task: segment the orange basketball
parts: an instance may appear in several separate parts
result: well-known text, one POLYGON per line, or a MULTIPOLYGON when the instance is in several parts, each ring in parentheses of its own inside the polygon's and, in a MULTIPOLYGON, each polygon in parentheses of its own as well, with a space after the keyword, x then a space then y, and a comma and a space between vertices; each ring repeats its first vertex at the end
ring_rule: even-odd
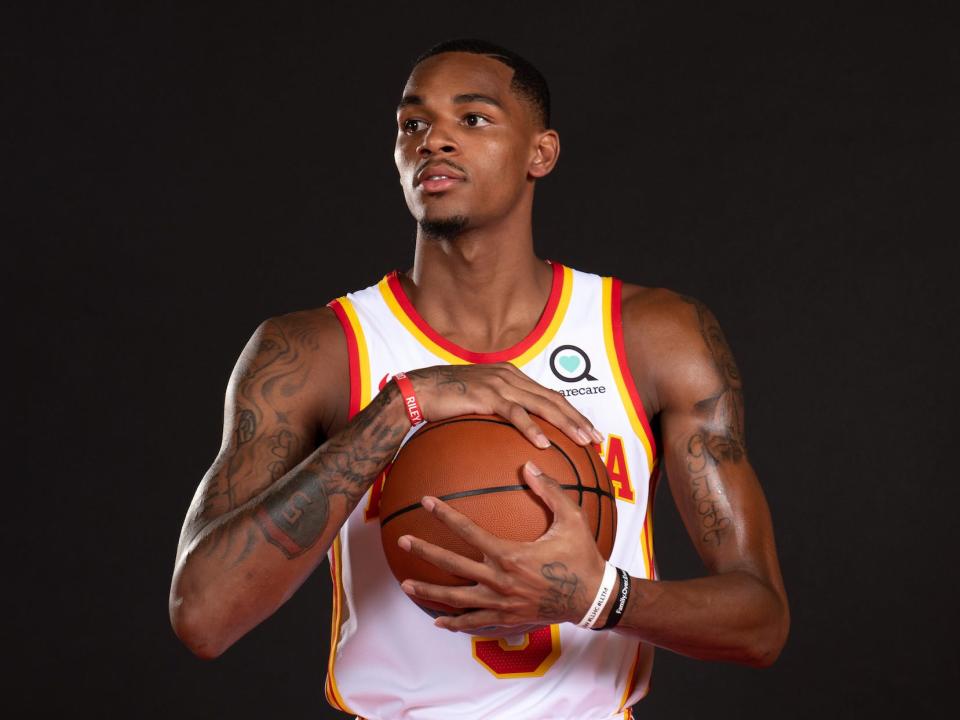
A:
MULTIPOLYGON (((426 495, 438 497, 494 535, 514 541, 534 541, 547 531, 553 520, 552 513, 522 479, 522 466, 530 459, 547 475, 556 480, 570 499, 582 507, 599 550, 605 559, 609 559, 616 533, 616 509, 613 490, 605 468, 595 449, 578 445, 549 422, 535 418, 552 445, 546 449, 536 448, 519 430, 499 416, 467 415, 424 424, 402 447, 387 476, 382 491, 379 510, 382 542, 387 561, 397 580, 413 579, 446 586, 469 585, 474 582, 451 574, 401 549, 396 542, 401 535, 410 534, 478 561, 483 556, 422 507, 419 500, 426 495)), ((416 600, 429 614, 458 614, 461 610, 439 603, 416 600)))

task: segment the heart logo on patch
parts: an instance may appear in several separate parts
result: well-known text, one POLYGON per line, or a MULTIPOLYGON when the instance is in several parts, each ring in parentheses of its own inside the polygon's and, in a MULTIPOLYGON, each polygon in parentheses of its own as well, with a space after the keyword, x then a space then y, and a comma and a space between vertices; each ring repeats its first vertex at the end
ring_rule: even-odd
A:
POLYGON ((568 355, 562 356, 558 359, 558 364, 565 370, 570 373, 576 370, 581 365, 581 358, 576 355, 568 355))

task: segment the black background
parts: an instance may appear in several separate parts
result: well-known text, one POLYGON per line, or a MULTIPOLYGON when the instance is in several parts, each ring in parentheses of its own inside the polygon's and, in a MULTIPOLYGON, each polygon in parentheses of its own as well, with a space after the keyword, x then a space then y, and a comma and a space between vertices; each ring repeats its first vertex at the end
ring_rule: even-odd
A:
MULTIPOLYGON (((326 564, 278 613, 211 664, 191 657, 170 631, 165 607, 179 528, 195 487, 219 447, 223 391, 237 354, 261 319, 317 305, 411 264, 413 231, 392 163, 394 108, 413 57, 440 39, 476 35, 527 55, 549 78, 563 150, 557 172, 539 185, 534 229, 540 255, 641 284, 669 287, 703 299, 718 315, 746 378, 748 443, 772 509, 793 618, 792 634, 778 663, 768 671, 697 662, 661 650, 639 717, 920 717, 945 713, 960 671, 957 624, 956 302, 956 171, 960 133, 957 26, 946 3, 908 4, 888 11, 874 3, 590 3, 573 6, 516 1, 389 5, 132 3, 30 4, 4 21, 4 214, 8 389, 15 401, 5 434, 14 471, 6 477, 4 547, 11 564, 4 600, 8 701, 29 716, 86 709, 110 717, 335 717, 323 699, 330 593, 326 564)), ((666 491, 657 496, 656 550, 663 578, 693 577, 703 572, 666 491)))

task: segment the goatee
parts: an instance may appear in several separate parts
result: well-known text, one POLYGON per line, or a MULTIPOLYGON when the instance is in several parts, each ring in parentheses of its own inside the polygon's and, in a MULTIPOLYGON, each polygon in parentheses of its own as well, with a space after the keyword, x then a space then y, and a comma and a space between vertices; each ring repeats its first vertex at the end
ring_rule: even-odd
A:
POLYGON ((421 220, 418 224, 424 235, 428 238, 436 240, 454 240, 465 230, 469 220, 466 216, 459 215, 435 220, 421 220))

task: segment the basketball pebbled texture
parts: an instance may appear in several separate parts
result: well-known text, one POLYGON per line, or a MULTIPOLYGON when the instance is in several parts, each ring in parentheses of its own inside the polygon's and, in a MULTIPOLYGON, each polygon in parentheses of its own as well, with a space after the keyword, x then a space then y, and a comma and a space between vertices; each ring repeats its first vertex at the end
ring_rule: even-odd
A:
MULTIPOLYGON (((556 480, 570 499, 581 507, 602 556, 609 559, 616 533, 616 508, 614 494, 605 466, 594 448, 580 446, 547 421, 534 417, 552 444, 548 449, 537 449, 519 430, 499 416, 469 415, 424 424, 405 444, 394 461, 383 485, 379 510, 382 543, 388 564, 397 580, 412 579, 445 586, 470 585, 474 581, 457 577, 399 548, 396 540, 407 533, 480 562, 483 556, 419 504, 425 494, 438 497, 494 535, 513 541, 535 541, 552 525, 552 513, 522 479, 522 466, 530 459, 547 475, 556 480)), ((458 614, 463 610, 424 600, 413 599, 430 614, 458 614)))

